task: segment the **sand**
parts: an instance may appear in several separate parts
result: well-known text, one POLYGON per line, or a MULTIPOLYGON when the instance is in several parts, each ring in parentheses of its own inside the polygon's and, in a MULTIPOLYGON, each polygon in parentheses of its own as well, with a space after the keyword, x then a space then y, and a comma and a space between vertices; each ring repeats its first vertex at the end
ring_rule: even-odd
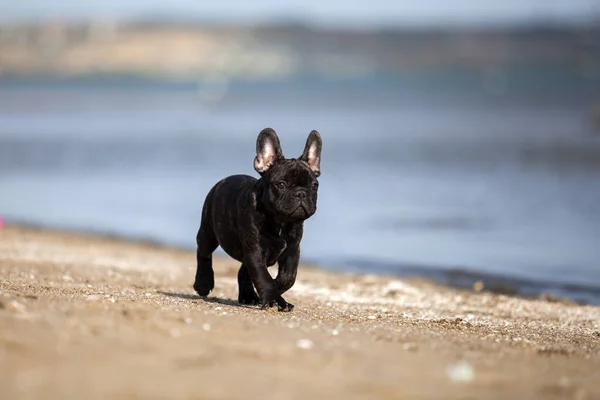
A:
POLYGON ((236 262, 226 258, 215 259, 216 288, 207 300, 198 298, 191 289, 195 268, 195 255, 191 252, 142 243, 7 225, 0 233, 0 399, 42 398, 47 399, 163 398, 210 399, 260 398, 267 399, 345 398, 542 399, 600 399, 600 308, 555 301, 518 298, 485 292, 461 291, 418 280, 403 280, 392 277, 334 273, 302 265, 297 283, 285 298, 297 306, 291 314, 237 305, 236 262))

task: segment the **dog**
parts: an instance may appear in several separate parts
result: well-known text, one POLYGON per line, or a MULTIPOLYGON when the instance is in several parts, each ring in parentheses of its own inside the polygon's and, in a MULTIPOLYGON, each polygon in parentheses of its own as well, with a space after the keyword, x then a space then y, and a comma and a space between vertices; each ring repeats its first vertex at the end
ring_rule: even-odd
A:
POLYGON ((299 158, 285 158, 276 132, 270 128, 264 128, 257 137, 254 169, 261 175, 259 179, 246 175, 232 175, 215 184, 208 193, 203 206, 200 227, 197 234, 197 268, 193 289, 202 297, 206 297, 214 287, 214 273, 212 265, 212 254, 219 245, 228 255, 241 263, 237 278, 239 288, 238 303, 248 305, 260 305, 261 310, 277 305, 279 311, 290 312, 295 307, 283 299, 282 295, 295 284, 300 255, 300 244, 303 234, 303 222, 316 213, 319 183, 322 142, 320 134, 315 129, 309 133, 303 153, 299 158), (278 262, 278 274, 274 280, 267 269, 278 262))

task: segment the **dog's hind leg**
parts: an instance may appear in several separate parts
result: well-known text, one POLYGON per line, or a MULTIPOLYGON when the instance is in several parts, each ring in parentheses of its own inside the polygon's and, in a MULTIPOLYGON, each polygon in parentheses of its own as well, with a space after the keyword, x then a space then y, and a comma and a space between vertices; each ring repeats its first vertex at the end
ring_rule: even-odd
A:
POLYGON ((202 223, 197 235, 197 269, 193 288, 202 297, 207 296, 214 287, 214 271, 212 265, 212 254, 216 249, 218 245, 218 242, 212 229, 204 223, 202 223))
POLYGON ((260 302, 259 296, 256 293, 253 286, 252 281, 246 266, 242 264, 239 270, 238 275, 238 283, 239 289, 238 302, 241 304, 258 305, 260 302))

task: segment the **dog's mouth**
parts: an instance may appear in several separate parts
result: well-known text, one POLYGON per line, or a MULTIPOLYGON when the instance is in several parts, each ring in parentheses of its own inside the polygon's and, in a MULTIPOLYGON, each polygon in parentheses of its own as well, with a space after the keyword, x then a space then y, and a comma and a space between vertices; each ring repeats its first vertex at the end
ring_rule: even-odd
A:
POLYGON ((297 219, 303 219, 307 218, 310 214, 309 212, 304 205, 300 205, 293 211, 288 215, 292 218, 297 219))

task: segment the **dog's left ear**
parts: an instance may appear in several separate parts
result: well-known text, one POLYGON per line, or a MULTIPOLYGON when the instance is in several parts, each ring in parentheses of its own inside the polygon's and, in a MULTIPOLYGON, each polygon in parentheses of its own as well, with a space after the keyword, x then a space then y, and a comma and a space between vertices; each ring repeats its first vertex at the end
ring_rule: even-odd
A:
POLYGON ((264 128, 259 134, 257 139, 256 148, 257 154, 254 161, 254 168, 261 176, 278 161, 284 158, 279 139, 275 131, 271 128, 264 128))
POLYGON ((310 168, 315 174, 318 178, 320 175, 320 164, 322 144, 322 140, 320 135, 318 131, 312 130, 308 136, 307 140, 303 154, 299 158, 299 159, 306 162, 310 168))

